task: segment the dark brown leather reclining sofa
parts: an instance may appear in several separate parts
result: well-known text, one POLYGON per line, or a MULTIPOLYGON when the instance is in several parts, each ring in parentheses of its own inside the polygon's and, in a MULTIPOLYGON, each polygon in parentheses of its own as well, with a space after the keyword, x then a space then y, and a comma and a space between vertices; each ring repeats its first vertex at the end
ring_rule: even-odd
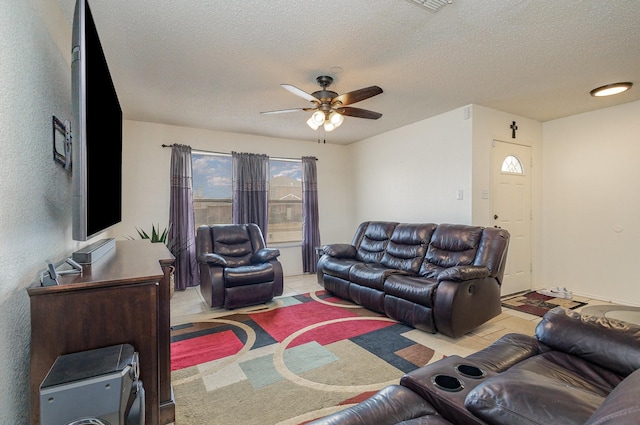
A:
POLYGON ((465 358, 452 356, 405 374, 399 384, 386 387, 367 400, 307 425, 426 425, 431 424, 478 425, 636 425, 640 423, 640 326, 608 318, 587 316, 557 307, 546 314, 536 328, 535 337, 519 334, 507 334, 488 347, 465 358))
POLYGON ((351 244, 326 244, 318 264, 318 283, 331 293, 424 331, 441 333, 457 338, 501 313, 500 289, 504 271, 510 233, 503 229, 451 224, 412 224, 370 221, 362 223, 357 229, 351 244))

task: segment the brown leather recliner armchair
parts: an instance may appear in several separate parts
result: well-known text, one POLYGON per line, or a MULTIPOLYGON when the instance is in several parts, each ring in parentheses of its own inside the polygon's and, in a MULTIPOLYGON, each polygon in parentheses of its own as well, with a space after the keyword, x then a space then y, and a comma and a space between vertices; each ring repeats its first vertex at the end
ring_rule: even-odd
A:
POLYGON ((277 258, 280 254, 279 249, 266 248, 263 236, 259 227, 254 224, 225 224, 223 225, 203 225, 198 228, 196 239, 196 251, 200 274, 200 287, 202 295, 211 307, 222 307, 228 309, 263 303, 283 293, 283 268, 277 258))

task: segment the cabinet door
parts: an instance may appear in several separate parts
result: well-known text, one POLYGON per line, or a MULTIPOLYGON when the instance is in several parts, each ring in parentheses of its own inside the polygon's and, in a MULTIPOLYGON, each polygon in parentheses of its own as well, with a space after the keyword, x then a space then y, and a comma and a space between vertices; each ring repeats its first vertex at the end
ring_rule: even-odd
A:
POLYGON ((140 366, 140 377, 145 388, 145 404, 146 424, 158 424, 158 357, 157 308, 158 298, 156 281, 93 288, 85 287, 40 293, 31 297, 31 416, 32 424, 40 424, 39 388, 40 384, 59 355, 126 343, 131 344, 139 352, 140 366))

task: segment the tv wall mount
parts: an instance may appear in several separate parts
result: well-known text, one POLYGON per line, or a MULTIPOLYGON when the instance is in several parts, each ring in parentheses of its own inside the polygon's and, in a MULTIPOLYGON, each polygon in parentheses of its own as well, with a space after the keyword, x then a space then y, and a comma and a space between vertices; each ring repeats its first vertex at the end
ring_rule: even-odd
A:
POLYGON ((52 117, 53 135, 53 160, 63 165, 64 169, 70 170, 72 164, 71 155, 72 139, 71 124, 69 120, 62 121, 55 116, 52 117))

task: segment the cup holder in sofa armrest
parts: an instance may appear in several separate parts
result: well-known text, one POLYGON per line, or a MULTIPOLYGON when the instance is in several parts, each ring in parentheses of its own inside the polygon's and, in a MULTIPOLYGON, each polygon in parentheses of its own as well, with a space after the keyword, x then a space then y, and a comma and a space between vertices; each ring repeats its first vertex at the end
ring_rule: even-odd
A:
POLYGON ((464 387, 463 383, 457 378, 449 375, 438 374, 431 377, 431 382, 438 388, 450 392, 454 392, 461 391, 464 387))
POLYGON ((469 378, 476 379, 484 378, 486 375, 485 371, 478 367, 472 365, 466 364, 459 364, 455 366, 455 370, 461 375, 469 378))

